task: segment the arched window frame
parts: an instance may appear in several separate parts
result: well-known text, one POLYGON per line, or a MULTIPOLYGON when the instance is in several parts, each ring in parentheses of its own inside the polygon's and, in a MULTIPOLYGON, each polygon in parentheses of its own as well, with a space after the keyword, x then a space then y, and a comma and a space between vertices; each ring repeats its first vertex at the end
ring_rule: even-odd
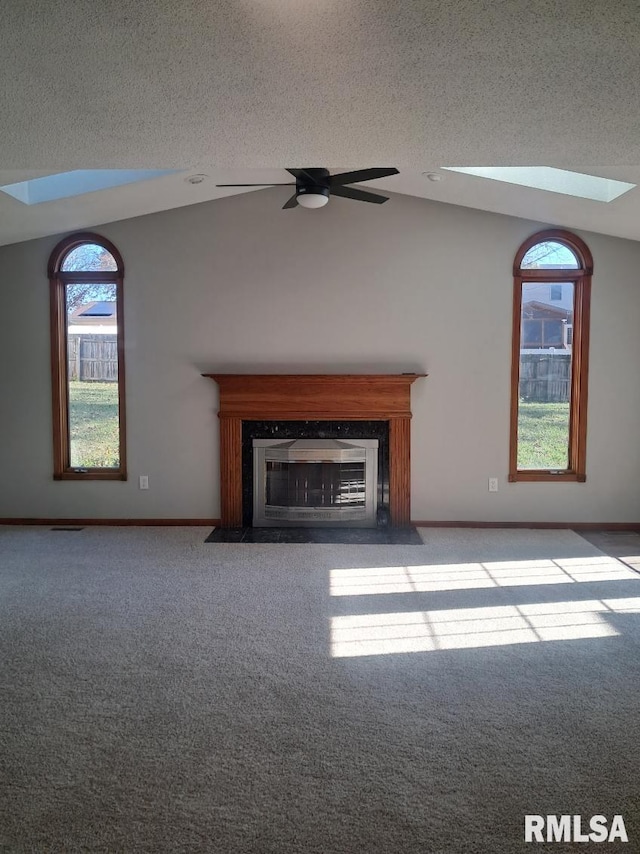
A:
POLYGON ((110 241, 100 235, 90 232, 82 232, 67 236, 58 243, 51 254, 48 265, 48 274, 50 285, 51 355, 54 469, 53 476, 55 480, 127 480, 126 464, 124 338, 123 286, 124 274, 124 263, 118 250, 110 241), (119 467, 78 469, 71 466, 71 453, 69 431, 68 363, 67 350, 66 284, 99 283, 116 285, 117 324, 118 406, 119 428, 119 467), (62 269, 65 260, 71 251, 84 244, 99 245, 111 254, 117 265, 116 271, 66 271, 62 269))
POLYGON ((547 229, 530 236, 521 246, 515 256, 513 272, 514 277, 511 392, 510 444, 509 482, 564 481, 584 482, 586 478, 586 455, 589 337, 591 285, 593 270, 593 261, 591 253, 584 241, 569 231, 558 229, 547 229), (527 282, 557 282, 559 281, 574 283, 574 305, 568 459, 568 467, 562 470, 519 470, 517 465, 518 453, 518 415, 522 296, 523 284, 527 282), (567 247, 575 255, 579 266, 574 269, 523 269, 521 265, 526 253, 537 244, 549 241, 557 242, 567 247))

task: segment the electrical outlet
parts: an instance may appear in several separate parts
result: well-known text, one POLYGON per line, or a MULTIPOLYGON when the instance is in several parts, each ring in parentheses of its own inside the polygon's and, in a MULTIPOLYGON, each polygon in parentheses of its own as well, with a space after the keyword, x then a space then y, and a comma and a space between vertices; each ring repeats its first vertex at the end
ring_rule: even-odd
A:
POLYGON ((149 479, 147 475, 141 475, 139 478, 139 489, 144 490, 148 490, 149 488, 149 479))
POLYGON ((489 492, 498 492, 498 478, 492 477, 488 479, 488 488, 489 492))

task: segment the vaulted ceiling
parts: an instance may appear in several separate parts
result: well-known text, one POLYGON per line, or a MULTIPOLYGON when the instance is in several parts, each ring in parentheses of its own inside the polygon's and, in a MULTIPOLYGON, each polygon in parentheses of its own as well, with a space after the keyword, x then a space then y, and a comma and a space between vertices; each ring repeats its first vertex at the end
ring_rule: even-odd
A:
MULTIPOLYGON (((326 166, 333 170, 371 166, 397 166, 402 174, 369 186, 640 240, 640 187, 611 203, 591 202, 450 173, 442 182, 430 182, 423 174, 450 165, 547 165, 640 183, 640 10, 636 0, 537 0, 402 0, 230 0, 224 4, 203 0, 127 0, 94 3, 90 0, 10 0, 4 6, 0 42, 0 185, 54 172, 94 168, 174 168, 186 171, 144 183, 28 207, 0 192, 0 243, 8 243, 238 193, 214 188, 215 182, 284 180, 285 166, 326 166), (197 172, 210 176, 202 184, 192 185, 184 179, 197 172)), ((287 190, 271 190, 276 205, 287 190)), ((302 210, 281 215, 317 215, 302 210)), ((330 203, 356 204, 338 198, 330 203)), ((393 199, 379 211, 384 216, 393 199)))

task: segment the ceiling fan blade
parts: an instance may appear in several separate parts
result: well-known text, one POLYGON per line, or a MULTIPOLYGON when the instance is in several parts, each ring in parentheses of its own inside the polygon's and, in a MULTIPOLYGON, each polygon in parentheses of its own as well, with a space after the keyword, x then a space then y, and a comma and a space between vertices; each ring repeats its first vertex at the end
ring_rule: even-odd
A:
POLYGON ((220 184, 214 185, 217 187, 259 187, 282 186, 294 186, 296 185, 292 182, 288 183, 276 184, 220 184))
POLYGON ((283 206, 282 210, 283 209, 288 209, 296 207, 298 203, 297 202, 297 193, 294 193, 283 206))
POLYGON ((331 187, 340 186, 345 184, 362 182, 386 177, 400 173, 397 168, 370 168, 332 175, 329 179, 331 187))
POLYGON ((387 201, 388 197, 372 193, 349 187, 338 186, 331 189, 331 196, 339 196, 356 200, 374 203, 377 204, 381 204, 387 201))

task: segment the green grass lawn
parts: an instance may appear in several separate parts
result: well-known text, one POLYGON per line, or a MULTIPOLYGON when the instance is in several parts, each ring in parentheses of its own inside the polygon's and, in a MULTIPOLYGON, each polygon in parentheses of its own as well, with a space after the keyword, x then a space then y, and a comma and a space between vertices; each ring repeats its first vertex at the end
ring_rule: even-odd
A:
MULTIPOLYGON (((118 418, 118 383, 71 382, 69 386, 70 408, 71 463, 72 467, 117 467, 119 463, 118 418)), ((519 403, 518 448, 518 469, 563 469, 567 467, 567 455, 569 428, 569 403, 519 403)))
POLYGON ((118 420, 118 383, 85 382, 73 381, 69 383, 69 416, 71 447, 71 467, 117 467, 119 463, 118 420))
POLYGON ((565 469, 568 464, 569 414, 569 403, 521 403, 519 405, 518 430, 518 469, 565 469))

